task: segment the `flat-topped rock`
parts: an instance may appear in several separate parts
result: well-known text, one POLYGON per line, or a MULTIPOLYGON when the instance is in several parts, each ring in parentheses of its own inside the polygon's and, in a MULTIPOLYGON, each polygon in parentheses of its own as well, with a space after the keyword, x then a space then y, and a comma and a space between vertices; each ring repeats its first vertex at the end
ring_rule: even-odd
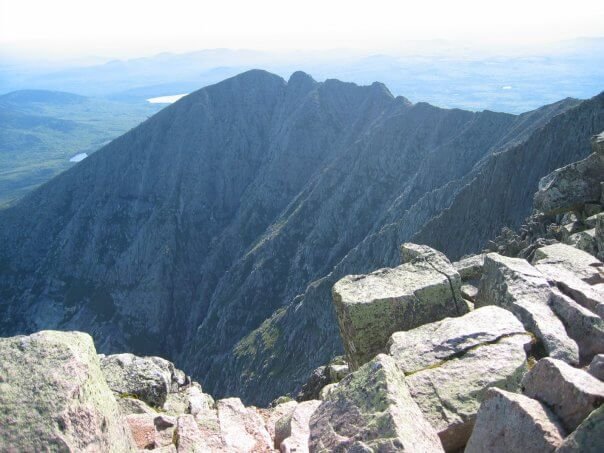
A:
MULTIPOLYGON (((395 268, 381 269, 366 275, 346 276, 333 286, 333 298, 343 343, 351 370, 356 369, 379 353, 385 351, 390 335, 397 331, 408 330, 417 326, 452 316, 458 316, 467 312, 468 308, 462 299, 460 292, 460 279, 458 274, 442 254, 433 250, 426 252, 421 246, 425 253, 413 255, 412 260, 395 268)), ((409 253, 416 253, 416 249, 408 245, 409 253)))
POLYGON ((493 387, 488 391, 477 415, 472 434, 464 451, 466 453, 503 453, 514 452, 531 453, 554 452, 564 441, 565 433, 556 417, 546 406, 535 400, 522 395, 504 391, 493 387))
POLYGON ((116 401, 103 376, 92 339, 89 335, 77 332, 42 331, 28 336, 0 338, 0 451, 15 452, 54 451, 126 452, 134 450, 134 444, 116 401))
POLYGON ((562 361, 550 358, 544 358, 539 361, 522 380, 522 389, 526 395, 542 402, 552 409, 561 421, 566 430, 571 433, 593 410, 598 408, 604 401, 604 383, 583 370, 575 368, 562 361))
POLYGON ((580 209, 585 203, 598 202, 600 198, 600 184, 604 170, 604 155, 600 153, 592 153, 587 158, 558 169, 541 179, 538 190, 534 196, 533 206, 537 210, 549 215, 556 214, 567 211, 580 209))
POLYGON ((569 245, 560 243, 543 247, 536 250, 533 259, 533 264, 549 264, 570 271, 589 284, 604 283, 604 264, 592 255, 569 245))
POLYGON ((399 370, 391 357, 381 354, 343 379, 314 412, 310 421, 309 451, 394 451, 443 452, 442 445, 433 427, 427 422, 419 408, 409 393, 403 373, 399 370))
POLYGON ((484 306, 460 317, 450 318, 424 325, 408 331, 394 333, 389 343, 390 347, 390 354, 395 360, 399 368, 406 374, 411 374, 421 370, 433 367, 453 358, 459 357, 470 350, 482 345, 493 343, 505 337, 509 337, 513 335, 526 335, 526 331, 520 321, 509 311, 496 306, 484 306))
POLYGON ((273 442, 269 434, 264 425, 264 421, 254 408, 246 408, 239 398, 229 398, 220 400, 216 403, 221 436, 226 449, 239 452, 248 452, 271 451, 273 442))
POLYGON ((493 343, 485 343, 468 350, 463 354, 406 376, 406 382, 412 396, 429 422, 436 430, 446 451, 455 451, 464 446, 469 439, 477 412, 488 388, 497 387, 514 392, 519 390, 522 377, 527 370, 526 351, 532 339, 526 334, 516 334, 503 337, 493 343))
POLYGON ((552 290, 545 277, 525 260, 518 258, 505 257, 495 253, 490 253, 485 258, 484 273, 480 283, 475 303, 476 308, 488 305, 496 305, 511 311, 523 323, 524 327, 538 338, 548 355, 575 364, 579 364, 579 351, 576 342, 570 338, 563 324, 549 305, 552 290))

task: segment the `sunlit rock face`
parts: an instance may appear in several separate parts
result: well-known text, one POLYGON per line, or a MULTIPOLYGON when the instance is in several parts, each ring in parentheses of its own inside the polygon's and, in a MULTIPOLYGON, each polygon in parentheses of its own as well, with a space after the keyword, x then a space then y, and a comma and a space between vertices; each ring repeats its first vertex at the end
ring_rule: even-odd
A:
POLYGON ((521 115, 442 109, 393 97, 382 83, 363 87, 330 79, 320 84, 304 73, 294 73, 289 81, 262 71, 251 71, 186 96, 84 160, 0 214, 0 335, 27 333, 46 328, 92 331, 100 353, 128 352, 165 356, 186 370, 216 397, 238 395, 247 403, 265 403, 302 385, 310 371, 343 351, 331 302, 331 287, 341 277, 399 264, 397 245, 416 235, 453 258, 478 249, 503 225, 519 223, 528 212, 538 179, 553 169, 587 155, 590 135, 604 129, 603 95, 582 103, 570 99, 521 115))

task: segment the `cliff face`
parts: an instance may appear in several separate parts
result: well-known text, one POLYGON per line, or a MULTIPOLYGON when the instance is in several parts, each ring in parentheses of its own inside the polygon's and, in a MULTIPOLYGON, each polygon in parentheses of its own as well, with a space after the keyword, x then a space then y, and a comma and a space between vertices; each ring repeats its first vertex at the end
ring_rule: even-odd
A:
MULTIPOLYGON (((523 156, 541 152, 528 144, 540 138, 553 145, 567 135, 587 153, 589 136, 603 126, 603 95, 581 104, 571 99, 519 116, 489 112, 476 113, 442 109, 393 97, 381 83, 363 87, 331 80, 319 84, 303 73, 295 73, 288 81, 261 71, 251 71, 183 98, 0 214, 0 335, 32 332, 44 328, 81 330, 93 333, 101 353, 122 350, 167 356, 192 373, 215 396, 238 394, 248 402, 263 403, 300 385, 309 371, 341 350, 329 295, 333 281, 346 274, 363 272, 396 262, 396 245, 420 231, 429 220, 460 200, 469 183, 489 177, 485 167, 499 174, 498 158, 511 152, 523 156)), ((454 255, 478 249, 489 228, 492 236, 506 221, 526 216, 535 181, 550 170, 545 164, 528 172, 510 170, 517 160, 511 159, 505 168, 526 188, 526 202, 509 218, 515 198, 508 198, 503 214, 481 227, 484 235, 466 235, 444 250, 454 255)), ((552 168, 580 157, 566 154, 567 146, 554 146, 552 168)), ((507 184, 477 193, 494 202, 507 184)), ((468 226, 463 216, 447 227, 461 229, 468 226)))

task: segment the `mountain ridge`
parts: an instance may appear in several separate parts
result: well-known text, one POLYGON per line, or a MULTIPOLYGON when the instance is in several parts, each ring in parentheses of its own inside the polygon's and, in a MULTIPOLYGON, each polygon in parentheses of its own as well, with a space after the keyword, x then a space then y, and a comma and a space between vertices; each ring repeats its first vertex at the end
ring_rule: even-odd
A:
MULTIPOLYGON (((32 193, 15 206, 0 213, 0 239, 11 246, 0 251, 1 335, 52 328, 93 331, 100 352, 114 352, 124 349, 137 353, 163 355, 185 367, 215 395, 238 394, 246 401, 265 402, 299 384, 312 368, 339 350, 337 335, 325 343, 324 338, 336 328, 321 292, 325 282, 340 272, 360 273, 392 259, 389 240, 374 244, 369 260, 363 253, 344 261, 351 251, 394 220, 404 221, 406 213, 425 196, 440 190, 443 207, 449 200, 445 187, 465 176, 484 159, 523 140, 558 115, 577 105, 578 101, 569 100, 524 116, 487 112, 447 110, 393 96, 382 83, 366 87, 330 80, 320 84, 304 73, 294 73, 288 81, 264 71, 251 71, 187 95, 32 193), (315 321, 298 312, 303 305, 317 316, 315 321), (252 350, 259 337, 263 347, 252 350), (310 355, 299 355, 303 345, 310 355), (272 316, 284 323, 271 323, 272 316)), ((410 235, 426 222, 420 220, 406 227, 410 235)))

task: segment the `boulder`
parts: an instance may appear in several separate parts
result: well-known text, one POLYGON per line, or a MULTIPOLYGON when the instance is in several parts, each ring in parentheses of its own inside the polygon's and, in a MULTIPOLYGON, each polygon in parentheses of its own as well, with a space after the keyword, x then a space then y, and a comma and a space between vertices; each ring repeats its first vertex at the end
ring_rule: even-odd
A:
POLYGON ((167 413, 171 415, 190 414, 195 415, 205 409, 213 407, 214 401, 211 396, 202 392, 201 387, 197 382, 193 382, 190 386, 182 387, 177 392, 168 393, 166 400, 163 406, 163 410, 167 413))
POLYGON ((492 306, 478 309, 459 318, 450 318, 405 332, 395 333, 392 337, 390 351, 399 369, 406 374, 406 381, 411 394, 426 418, 436 430, 446 451, 454 451, 464 446, 470 435, 475 417, 487 389, 494 386, 513 391, 519 390, 521 378, 527 370, 526 351, 530 346, 531 338, 513 314, 501 308, 492 306))
POLYGON ((487 306, 475 310, 461 317, 449 318, 422 326, 405 332, 397 332, 393 334, 389 343, 389 352, 396 362, 398 367, 406 374, 410 374, 442 364, 448 360, 460 357, 467 352, 476 347, 497 342, 502 338, 520 335, 529 343, 530 339, 521 323, 510 311, 494 306, 487 306))
POLYGON ((604 406, 601 406, 592 412, 577 428, 573 433, 566 438, 556 453, 601 453, 603 449, 604 431, 604 406))
POLYGON ((439 320, 449 316, 458 316, 467 312, 468 308, 460 294, 460 277, 444 255, 428 247, 411 244, 403 244, 404 255, 411 260, 395 268, 382 269, 366 275, 347 276, 337 282, 333 288, 333 298, 341 336, 351 370, 355 370, 379 353, 385 350, 390 336, 393 332, 408 330, 423 324, 439 320))
POLYGON ((273 447, 273 442, 268 432, 265 427, 263 419, 254 408, 245 408, 239 398, 228 398, 217 401, 218 420, 219 422, 221 435, 225 448, 240 452, 248 452, 271 451, 273 447))
POLYGON ((337 387, 338 383, 331 383, 333 384, 329 384, 322 389, 320 393, 319 398, 321 400, 325 400, 332 391, 337 387))
POLYGON ((553 452, 562 444, 565 434, 563 429, 555 416, 547 407, 535 400, 525 396, 504 391, 496 388, 488 390, 478 412, 472 434, 464 451, 466 453, 505 453, 512 452, 535 453, 553 452))
POLYGON ((522 380, 522 389, 526 395, 542 402, 552 409, 561 421, 567 431, 571 432, 588 416, 590 412, 599 407, 604 401, 604 383, 583 370, 577 369, 562 361, 550 358, 544 358, 539 361, 522 380))
POLYGON ((597 255, 597 247, 595 235, 595 228, 591 229, 582 231, 576 233, 569 236, 565 243, 575 248, 595 256, 597 255))
POLYGON ((309 423, 312 415, 321 403, 319 400, 312 400, 303 402, 297 405, 292 412, 284 416, 278 420, 275 426, 275 447, 280 449, 281 453, 290 452, 308 452, 308 440, 310 432, 309 423))
POLYGON ((479 255, 474 255, 464 258, 459 261, 453 263, 454 268, 456 269, 459 274, 462 281, 466 281, 478 279, 481 277, 483 271, 484 261, 485 254, 477 254, 479 255))
POLYGON ((177 418, 177 424, 174 437, 178 453, 206 453, 214 450, 206 443, 205 437, 199 427, 194 417, 189 414, 182 415, 177 418))
POLYGON ((600 201, 600 184, 604 170, 604 155, 597 153, 593 153, 586 158, 580 161, 572 163, 556 170, 540 180, 538 190, 534 196, 533 205, 535 209, 547 215, 551 215, 573 210, 578 210, 586 203, 600 201))
POLYGON ((472 285, 468 284, 463 284, 461 287, 461 294, 463 298, 473 303, 474 302, 478 292, 478 288, 472 285))
POLYGON ((264 409, 257 409, 264 420, 265 427, 270 437, 273 441, 273 445, 275 449, 279 449, 279 445, 283 439, 281 438, 278 443, 275 434, 275 425, 280 419, 291 414, 297 406, 298 402, 291 400, 284 402, 276 405, 276 406, 264 409))
POLYGON ((579 348, 582 363, 589 363, 595 354, 604 353, 604 320, 589 310, 580 305, 576 302, 556 289, 553 289, 550 301, 550 305, 554 311, 563 322, 570 337, 575 340, 579 348))
POLYGON ((134 445, 131 436, 122 418, 118 405, 103 376, 92 339, 89 335, 77 332, 42 331, 31 335, 0 339, 0 451, 91 451, 120 452, 133 451, 134 445))
POLYGON ((403 373, 399 370, 391 357, 380 354, 353 373, 344 378, 319 406, 311 417, 309 444, 310 451, 411 451, 438 452, 443 450, 437 434, 423 416, 421 411, 410 395, 403 373))
POLYGON ((536 250, 532 261, 534 265, 539 264, 543 265, 548 264, 571 272, 576 275, 584 281, 592 285, 604 282, 604 264, 592 255, 569 245, 559 243, 540 248, 536 250))
POLYGON ((159 357, 139 357, 128 353, 105 356, 100 355, 101 367, 109 386, 117 395, 134 396, 152 406, 161 408, 166 401, 168 393, 173 390, 173 383, 176 388, 180 385, 185 385, 184 373, 177 371, 172 363, 159 357))
POLYGON ((562 292, 570 297, 582 306, 596 314, 604 319, 604 289, 601 284, 597 285, 590 285, 581 279, 574 273, 560 266, 549 264, 536 263, 535 268, 540 271, 552 286, 557 286, 562 292))
POLYGON ((170 416, 166 415, 157 415, 153 420, 155 428, 155 443, 156 447, 165 447, 173 445, 175 432, 177 423, 177 417, 170 416))
POLYGON ((599 213, 586 218, 584 221, 584 225, 585 225, 587 229, 593 229, 595 230, 597 224, 598 218, 603 217, 604 217, 604 213, 599 213))
POLYGON ((523 324, 525 328, 534 334, 540 341, 548 355, 575 364, 579 363, 579 353, 577 343, 569 337, 562 323, 548 304, 551 296, 551 289, 548 282, 540 272, 523 259, 505 257, 495 253, 490 253, 485 258, 484 273, 480 283, 475 304, 477 308, 488 305, 496 305, 511 311, 523 324))
POLYGON ((597 354, 592 360, 588 368, 588 372, 593 376, 597 378, 602 381, 604 381, 604 354, 597 354))

